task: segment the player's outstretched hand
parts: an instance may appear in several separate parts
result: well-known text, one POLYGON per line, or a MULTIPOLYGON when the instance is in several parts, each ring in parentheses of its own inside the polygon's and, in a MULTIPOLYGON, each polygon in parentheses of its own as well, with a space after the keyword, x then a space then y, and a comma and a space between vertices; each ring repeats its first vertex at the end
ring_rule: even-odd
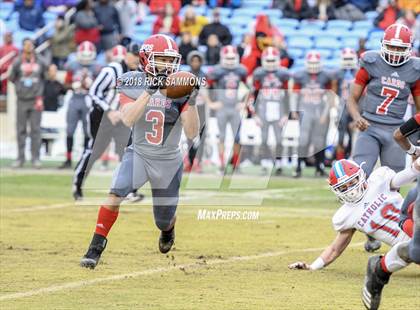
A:
POLYGON ((310 265, 304 262, 294 262, 296 263, 289 264, 288 267, 289 269, 296 270, 311 270, 310 265))
POLYGON ((367 120, 362 117, 358 118, 355 122, 356 127, 361 131, 365 131, 370 125, 370 124, 367 120))

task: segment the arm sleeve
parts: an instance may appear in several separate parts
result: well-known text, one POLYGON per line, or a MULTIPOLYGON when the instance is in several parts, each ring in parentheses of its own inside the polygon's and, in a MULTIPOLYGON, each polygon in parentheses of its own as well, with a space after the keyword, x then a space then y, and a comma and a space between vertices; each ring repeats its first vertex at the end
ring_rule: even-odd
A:
POLYGON ((355 76, 355 83, 362 86, 366 86, 370 78, 369 79, 369 75, 366 69, 362 67, 362 68, 359 69, 355 76))
POLYGON ((114 79, 112 69, 108 67, 104 67, 101 71, 98 76, 93 83, 89 90, 89 95, 91 96, 93 103, 98 105, 105 111, 109 110, 110 107, 108 102, 105 101, 106 93, 111 85, 114 79))
POLYGON ((400 128, 400 130, 404 137, 407 137, 416 132, 420 130, 420 113, 418 113, 413 117, 411 118, 403 124, 400 128))

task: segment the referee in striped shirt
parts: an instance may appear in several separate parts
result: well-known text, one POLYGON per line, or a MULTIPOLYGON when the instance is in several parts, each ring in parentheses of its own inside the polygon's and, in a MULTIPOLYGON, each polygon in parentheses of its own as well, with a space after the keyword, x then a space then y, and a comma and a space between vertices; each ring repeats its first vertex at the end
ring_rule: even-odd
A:
MULTIPOLYGON (((93 165, 100 157, 108 147, 112 139, 114 140, 116 153, 122 158, 122 154, 130 139, 131 133, 131 129, 125 126, 120 119, 120 113, 118 109, 117 78, 126 72, 137 70, 139 65, 139 61, 138 57, 139 47, 137 44, 131 44, 128 48, 123 61, 119 62, 112 62, 103 68, 91 86, 89 91, 89 95, 91 102, 91 107, 87 117, 90 139, 87 147, 84 151, 75 169, 75 173, 73 181, 73 196, 75 200, 81 200, 83 196, 82 186, 84 181, 93 165)), ((135 192, 129 196, 132 202, 141 200, 144 196, 135 192)), ((124 48, 120 46, 116 48, 124 48)))

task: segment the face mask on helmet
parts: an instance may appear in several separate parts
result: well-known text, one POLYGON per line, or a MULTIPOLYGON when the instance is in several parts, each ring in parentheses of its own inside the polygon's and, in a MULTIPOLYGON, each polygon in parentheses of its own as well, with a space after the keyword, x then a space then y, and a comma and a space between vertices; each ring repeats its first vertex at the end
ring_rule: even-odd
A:
POLYGON ((358 60, 356 52, 352 49, 346 48, 348 49, 344 49, 341 54, 341 68, 344 69, 355 69, 357 68, 358 60))
POLYGON ((309 52, 306 56, 305 63, 306 71, 312 74, 316 74, 320 72, 321 70, 321 57, 319 53, 315 52, 309 52))
POLYGON ((270 47, 265 50, 264 51, 261 58, 261 63, 262 67, 268 71, 274 71, 280 67, 280 56, 278 50, 274 49, 270 47))
POLYGON ((399 66, 405 63, 410 59, 412 52, 412 43, 413 37, 410 29, 404 25, 400 24, 393 24, 386 29, 382 40, 381 51, 381 56, 384 61, 388 64, 392 66, 399 66))
POLYGON ((79 63, 83 65, 88 65, 92 63, 95 59, 96 57, 96 49, 94 45, 90 42, 87 41, 83 42, 78 46, 76 54, 76 58, 79 63))
MULTIPOLYGON (((349 176, 344 174, 340 179, 339 177, 336 183, 332 182, 331 174, 334 172, 330 172, 330 188, 336 195, 340 202, 345 203, 357 203, 363 198, 366 193, 367 187, 366 176, 364 171, 359 166, 357 172, 349 176)), ((336 169, 334 164, 332 171, 336 169)))
POLYGON ((223 68, 232 69, 238 66, 239 64, 239 56, 236 50, 237 49, 232 46, 226 46, 222 48, 220 58, 220 63, 223 68))
POLYGON ((144 71, 154 76, 159 74, 168 75, 178 72, 181 60, 181 56, 178 51, 178 47, 173 39, 166 35, 158 34, 159 35, 154 35, 145 40, 142 45, 139 52, 139 57, 140 63, 144 71))

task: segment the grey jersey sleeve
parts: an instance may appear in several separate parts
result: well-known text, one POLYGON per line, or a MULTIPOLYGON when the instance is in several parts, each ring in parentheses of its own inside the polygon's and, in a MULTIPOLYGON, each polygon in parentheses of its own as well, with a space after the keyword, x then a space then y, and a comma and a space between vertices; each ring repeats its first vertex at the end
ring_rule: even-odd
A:
POLYGON ((135 100, 142 94, 146 87, 146 75, 144 72, 136 71, 125 72, 121 77, 118 78, 117 85, 117 89, 121 96, 122 95, 128 97, 135 100))

